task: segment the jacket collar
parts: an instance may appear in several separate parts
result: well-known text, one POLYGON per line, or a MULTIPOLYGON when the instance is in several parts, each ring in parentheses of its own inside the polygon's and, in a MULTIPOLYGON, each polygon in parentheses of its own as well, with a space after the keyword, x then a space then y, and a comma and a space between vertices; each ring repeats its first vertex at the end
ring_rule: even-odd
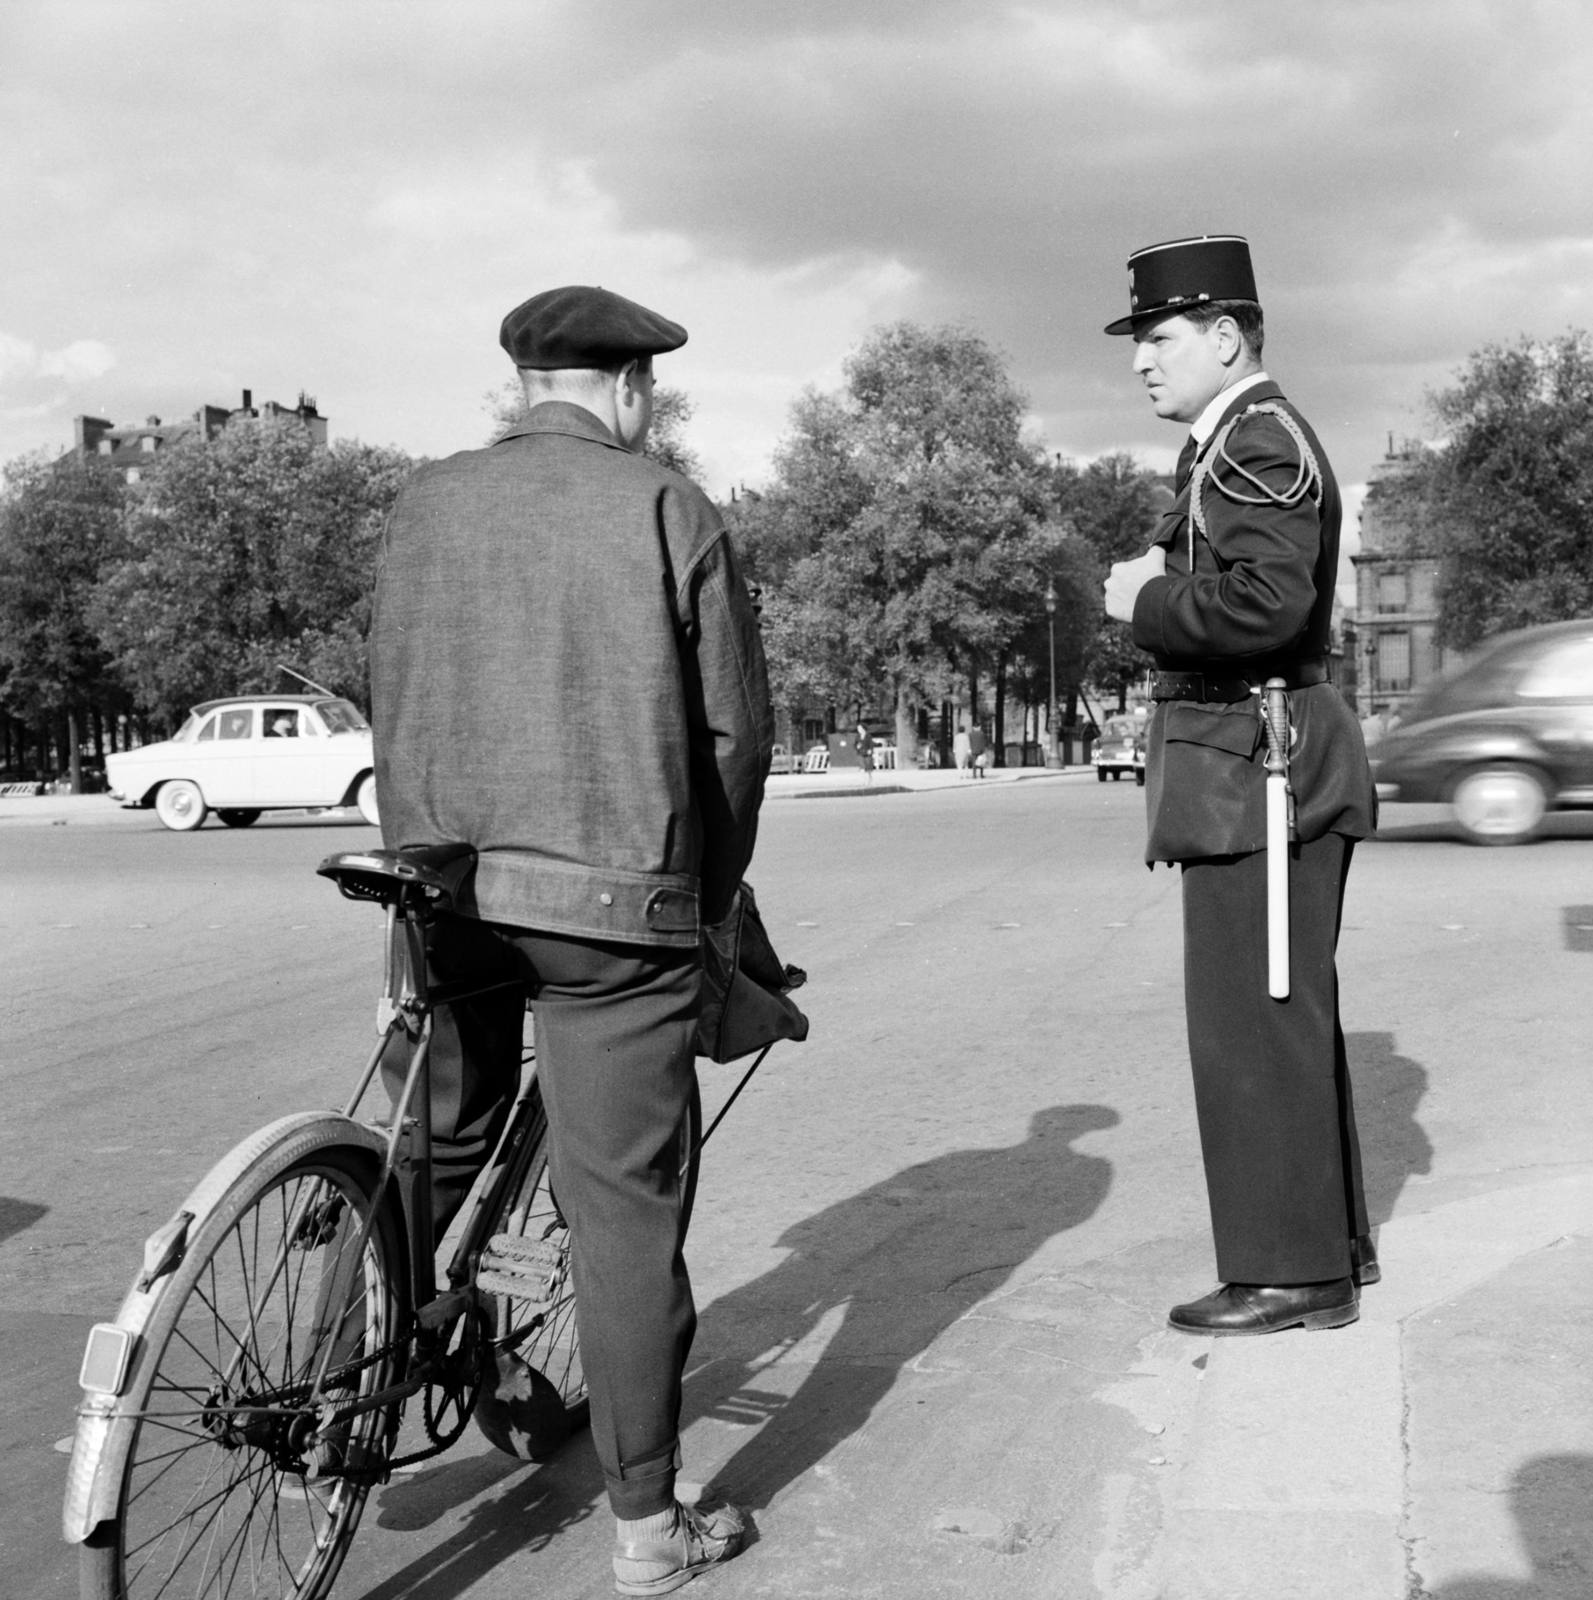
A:
POLYGON ((623 451, 627 449, 594 413, 577 404, 560 401, 545 401, 531 408, 523 419, 508 429, 493 442, 494 446, 515 438, 533 435, 559 434, 583 439, 623 451))
POLYGON ((1206 444, 1222 427, 1245 407, 1265 399, 1282 399, 1282 390, 1266 373, 1257 373, 1252 378, 1218 395, 1191 427, 1191 436, 1195 439, 1198 450, 1203 450, 1206 444))

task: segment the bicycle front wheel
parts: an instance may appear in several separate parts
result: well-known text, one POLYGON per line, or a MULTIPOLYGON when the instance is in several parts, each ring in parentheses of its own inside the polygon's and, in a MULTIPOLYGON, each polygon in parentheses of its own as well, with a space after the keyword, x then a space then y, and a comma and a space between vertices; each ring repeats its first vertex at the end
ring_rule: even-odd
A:
POLYGON ((309 1135, 289 1136, 243 1173, 204 1220, 150 1317, 123 1407, 132 1435, 121 1477, 117 1515, 99 1527, 82 1550, 83 1595, 98 1600, 153 1600, 157 1597, 259 1595, 315 1600, 328 1594, 397 1425, 398 1404, 348 1411, 398 1380, 405 1362, 399 1340, 407 1284, 402 1229, 391 1205, 375 1201, 377 1164, 369 1151, 309 1135))
MULTIPOLYGON (((577 1327, 568 1228, 551 1186, 548 1167, 548 1123, 538 1087, 532 1082, 521 1115, 528 1121, 518 1182, 507 1186, 501 1212, 489 1225, 489 1239, 479 1259, 476 1282, 492 1326, 496 1373, 490 1371, 474 1415, 479 1429, 497 1448, 521 1459, 544 1460, 587 1422, 589 1409, 577 1327)), ((700 1098, 694 1089, 676 1141, 681 1181, 681 1234, 687 1230, 696 1192, 702 1124, 700 1098)))

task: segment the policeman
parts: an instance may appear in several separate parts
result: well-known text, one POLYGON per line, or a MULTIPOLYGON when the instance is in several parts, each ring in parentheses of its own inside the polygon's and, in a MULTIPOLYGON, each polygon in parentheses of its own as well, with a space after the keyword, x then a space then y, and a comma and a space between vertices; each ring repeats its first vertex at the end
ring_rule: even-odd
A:
POLYGON ((1342 1326, 1358 1318, 1358 1285, 1376 1280, 1333 960, 1352 845, 1375 829, 1375 798, 1359 726, 1328 672, 1329 627, 1337 570, 1341 512, 1339 491, 1317 436, 1262 368, 1263 320, 1246 240, 1217 234, 1152 246, 1129 256, 1130 313, 1104 330, 1134 339, 1134 367, 1158 416, 1190 427, 1178 465, 1177 494, 1144 557, 1114 565, 1106 585, 1106 608, 1156 660, 1147 756, 1148 862, 1181 863, 1185 944, 1185 1002, 1197 1111, 1221 1286, 1171 1311, 1171 1326, 1197 1334, 1232 1335, 1342 1326), (1290 995, 1269 998, 1266 872, 1266 745, 1258 691, 1272 677, 1285 682, 1298 842, 1289 847, 1290 995))
POLYGON ((720 516, 698 487, 640 455, 652 417, 652 358, 686 342, 682 327, 607 290, 575 285, 538 294, 505 316, 500 341, 520 371, 529 410, 496 444, 427 465, 406 484, 384 538, 371 638, 373 716, 383 831, 388 846, 467 842, 479 857, 458 916, 439 918, 432 949, 438 977, 518 982, 440 1010, 432 1043, 434 1164, 439 1228, 460 1205, 503 1128, 518 1082, 525 993, 536 1015, 539 1079, 549 1118, 551 1181, 570 1227, 577 1316, 595 1446, 616 1520, 615 1580, 621 1594, 666 1593, 739 1548, 744 1522, 733 1507, 681 1507, 674 1496, 682 1374, 696 1320, 683 1255, 678 1135, 694 1092, 700 925, 723 919, 752 852, 774 730, 757 621, 720 516))

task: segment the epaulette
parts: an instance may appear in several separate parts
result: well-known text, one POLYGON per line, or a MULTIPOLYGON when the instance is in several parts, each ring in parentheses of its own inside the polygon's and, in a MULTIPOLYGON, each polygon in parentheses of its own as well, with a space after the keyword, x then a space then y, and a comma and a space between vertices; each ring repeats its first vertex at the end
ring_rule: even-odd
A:
POLYGON ((1218 433, 1211 447, 1196 461, 1190 480, 1190 571, 1194 572, 1196 532, 1209 543, 1202 497, 1208 481, 1229 500, 1239 504, 1293 506, 1309 494, 1319 509, 1326 489, 1321 468, 1299 424, 1285 408, 1271 401, 1259 401, 1230 419, 1218 433), (1294 482, 1286 491, 1276 492, 1227 454, 1229 436, 1242 419, 1255 414, 1271 415, 1280 421, 1300 452, 1300 465, 1294 482), (1236 485, 1234 474, 1260 492, 1251 495, 1236 485), (1227 482, 1217 468, 1224 467, 1230 475, 1227 482))

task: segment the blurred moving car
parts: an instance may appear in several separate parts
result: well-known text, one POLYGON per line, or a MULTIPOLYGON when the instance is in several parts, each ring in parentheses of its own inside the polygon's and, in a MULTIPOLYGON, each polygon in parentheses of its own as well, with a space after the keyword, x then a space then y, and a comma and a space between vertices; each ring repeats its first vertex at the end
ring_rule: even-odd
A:
POLYGON ((1130 714, 1107 717, 1091 758, 1099 782, 1105 782, 1110 774, 1114 782, 1126 775, 1132 775, 1139 786, 1145 784, 1145 721, 1130 714))
POLYGON ((197 705, 172 739, 106 757, 110 793, 128 808, 153 806, 160 821, 176 832, 199 828, 211 810, 229 827, 250 827, 267 809, 316 808, 355 805, 370 824, 378 823, 371 729, 357 708, 347 700, 320 695, 244 695, 197 705))
POLYGON ((1582 619, 1498 636, 1462 667, 1434 682, 1404 713, 1401 721, 1368 755, 1381 800, 1451 802, 1460 831, 1475 844, 1509 845, 1531 838, 1548 808, 1593 808, 1593 619, 1582 619))

